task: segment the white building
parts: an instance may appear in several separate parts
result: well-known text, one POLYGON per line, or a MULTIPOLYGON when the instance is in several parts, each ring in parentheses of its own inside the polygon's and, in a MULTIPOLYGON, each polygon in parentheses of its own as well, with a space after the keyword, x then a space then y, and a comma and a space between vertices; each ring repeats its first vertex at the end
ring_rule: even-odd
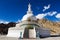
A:
POLYGON ((50 36, 50 30, 45 28, 42 28, 44 27, 40 24, 38 24, 37 19, 33 14, 33 12, 31 10, 31 5, 29 3, 28 8, 28 10, 26 15, 24 15, 21 21, 22 22, 17 23, 16 26, 17 27, 13 27, 9 28, 8 32, 7 37, 11 37, 24 38, 36 38, 41 36, 45 37, 43 36, 50 36))

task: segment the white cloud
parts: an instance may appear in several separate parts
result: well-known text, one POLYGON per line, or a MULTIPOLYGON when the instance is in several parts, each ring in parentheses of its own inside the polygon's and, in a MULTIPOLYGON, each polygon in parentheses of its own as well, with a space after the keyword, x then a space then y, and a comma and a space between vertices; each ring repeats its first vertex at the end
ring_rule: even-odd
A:
POLYGON ((56 14, 58 12, 54 11, 52 12, 48 12, 47 15, 52 16, 56 14))
POLYGON ((53 12, 49 12, 40 14, 37 15, 36 18, 41 19, 42 19, 48 15, 48 16, 52 16, 56 14, 58 12, 54 11, 53 12))
POLYGON ((56 18, 60 18, 60 13, 55 16, 56 18))
POLYGON ((36 17, 36 18, 41 19, 42 19, 46 16, 48 15, 46 14, 38 14, 36 17))
POLYGON ((0 23, 8 24, 10 22, 6 21, 0 20, 0 23))
POLYGON ((44 6, 43 12, 48 9, 50 8, 50 3, 48 6, 44 6))

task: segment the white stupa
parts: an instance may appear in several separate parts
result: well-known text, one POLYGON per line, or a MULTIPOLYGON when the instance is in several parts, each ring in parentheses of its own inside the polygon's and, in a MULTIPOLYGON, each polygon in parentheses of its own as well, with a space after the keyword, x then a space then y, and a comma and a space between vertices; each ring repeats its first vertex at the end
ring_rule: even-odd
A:
POLYGON ((29 2, 27 14, 23 16, 22 20, 20 21, 22 22, 17 23, 15 27, 13 27, 9 28, 8 32, 7 37, 11 37, 24 38, 36 38, 40 36, 41 35, 45 36, 50 35, 50 31, 49 30, 42 27, 40 23, 39 25, 36 21, 37 21, 37 19, 33 14, 33 12, 32 12, 30 3, 29 2), (29 29, 28 31, 27 27, 32 27, 34 29, 29 29))

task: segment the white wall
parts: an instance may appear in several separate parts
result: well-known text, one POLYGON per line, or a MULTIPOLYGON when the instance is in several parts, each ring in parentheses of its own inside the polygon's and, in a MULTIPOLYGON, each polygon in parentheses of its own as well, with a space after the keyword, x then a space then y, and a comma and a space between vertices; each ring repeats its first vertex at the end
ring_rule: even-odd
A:
POLYGON ((20 32, 22 32, 22 39, 23 37, 24 30, 8 30, 7 38, 8 37, 15 37, 19 38, 20 36, 20 32))

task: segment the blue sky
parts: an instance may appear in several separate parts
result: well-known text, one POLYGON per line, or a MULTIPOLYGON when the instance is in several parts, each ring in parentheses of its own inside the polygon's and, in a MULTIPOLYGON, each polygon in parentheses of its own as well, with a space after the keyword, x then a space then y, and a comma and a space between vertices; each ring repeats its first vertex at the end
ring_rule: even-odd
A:
POLYGON ((59 22, 60 18, 59 16, 60 10, 60 0, 29 0, 31 1, 27 0, 0 0, 0 20, 12 22, 15 22, 19 20, 20 19, 21 20, 23 16, 24 15, 25 15, 28 7, 27 7, 29 3, 29 1, 32 6, 32 10, 35 16, 36 15, 43 13, 44 14, 50 12, 58 12, 52 16, 50 15, 51 16, 48 15, 44 17, 44 18, 48 19, 52 21, 57 21, 58 20, 59 22), (48 7, 49 4, 50 6, 47 10, 43 11, 45 5, 46 6, 48 7), (56 17, 57 16, 59 17, 56 17))

